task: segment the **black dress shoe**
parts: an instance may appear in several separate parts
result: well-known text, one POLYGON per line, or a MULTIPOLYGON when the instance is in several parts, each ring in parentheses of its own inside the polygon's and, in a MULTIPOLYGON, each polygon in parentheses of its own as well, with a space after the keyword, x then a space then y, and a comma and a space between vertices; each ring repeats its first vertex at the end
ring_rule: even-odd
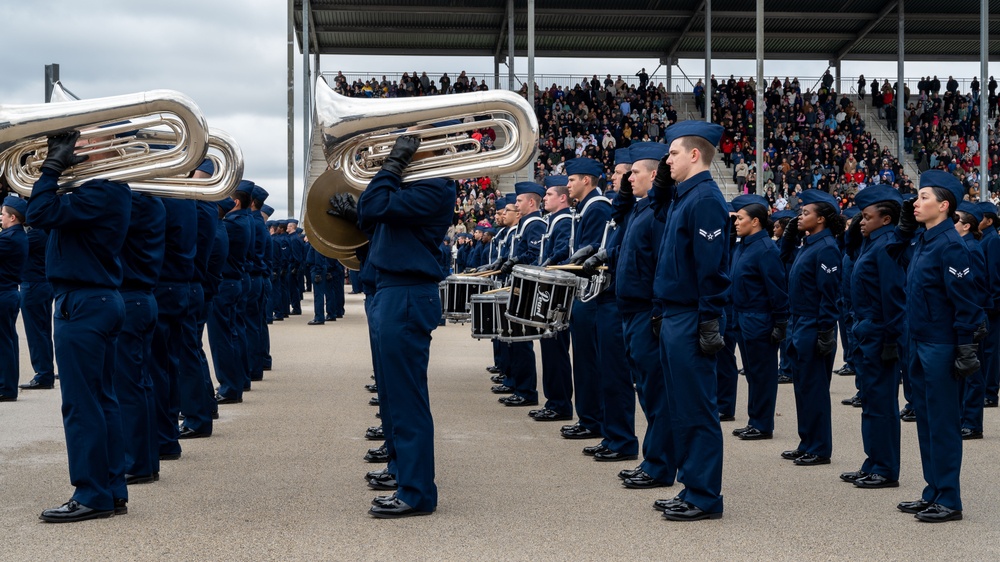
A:
POLYGON ((566 429, 560 431, 562 437, 568 439, 584 439, 601 438, 602 436, 596 432, 590 430, 581 426, 575 426, 575 429, 566 429))
POLYGON ((858 471, 853 471, 841 473, 839 477, 843 482, 853 483, 858 480, 869 476, 869 473, 860 470, 858 471))
POLYGON ((83 505, 75 500, 71 500, 57 508, 44 510, 39 517, 41 520, 52 523, 63 523, 83 521, 87 520, 112 517, 114 514, 114 510, 96 510, 83 505))
POLYGON ((114 509, 113 511, 115 516, 121 515, 125 515, 128 513, 127 502, 129 500, 122 498, 114 499, 114 509))
POLYGON ((798 449, 793 450, 787 450, 782 452, 781 455, 782 458, 788 460, 795 460, 807 454, 805 452, 798 449))
POLYGON ((196 431, 188 427, 182 427, 178 435, 178 439, 188 439, 205 438, 210 437, 210 433, 196 431))
POLYGON ((602 444, 592 446, 584 447, 582 451, 584 455, 590 456, 594 456, 596 453, 604 451, 611 451, 606 446, 602 444))
POLYGON ((496 384, 502 384, 505 377, 503 374, 495 374, 490 377, 491 382, 495 383, 496 384))
POLYGON ((820 456, 812 454, 804 454, 793 461, 795 465, 802 466, 813 466, 831 464, 831 461, 830 457, 820 456))
POLYGON ((706 519, 720 519, 723 513, 708 513, 693 505, 687 502, 683 502, 663 511, 663 517, 669 520, 676 521, 696 521, 706 519))
POLYGON ((720 422, 724 422, 735 421, 735 416, 733 415, 719 413, 719 420, 720 422))
POLYGON ((168 461, 179 460, 181 457, 181 453, 175 453, 171 454, 159 454, 159 460, 164 461, 168 461))
POLYGON ((561 421, 570 420, 573 418, 572 414, 561 414, 549 409, 543 409, 531 417, 537 421, 561 421))
POLYGON ((213 420, 217 420, 219 419, 219 415, 218 411, 214 411, 213 413, 212 411, 211 417, 213 420))
POLYGON ((764 432, 752 427, 736 436, 742 440, 767 440, 772 439, 774 433, 770 432, 764 432))
POLYGON ((792 384, 794 380, 790 377, 786 375, 779 375, 778 378, 778 384, 792 384))
POLYGON ((501 384, 497 384, 491 388, 491 392, 495 394, 512 394, 514 391, 514 389, 505 385, 501 384))
POLYGON ((752 426, 748 425, 743 427, 735 429, 732 432, 733 435, 736 436, 752 428, 752 426))
POLYGON ((19 385, 20 389, 28 390, 35 389, 53 389, 55 385, 44 385, 40 383, 37 380, 33 379, 25 384, 19 385))
POLYGON ((638 454, 625 454, 607 449, 604 451, 599 451, 594 454, 594 460, 600 462, 613 462, 635 460, 638 458, 638 454))
POLYGON ((633 477, 622 480, 622 484, 625 488, 634 489, 648 489, 662 487, 668 487, 672 485, 672 483, 665 483, 656 480, 642 470, 640 473, 633 477))
POLYGON ((137 475, 125 474, 125 480, 127 485, 136 485, 141 484, 152 483, 158 480, 158 472, 153 474, 143 475, 137 475))
POLYGON ((676 507, 684 503, 684 501, 678 497, 675 497, 670 499, 661 499, 653 501, 653 509, 662 512, 676 507))
POLYGON ((578 422, 561 426, 560 430, 563 431, 569 431, 573 430, 574 431, 579 429, 582 427, 579 421, 578 422))
POLYGON ((983 439, 983 432, 974 430, 970 428, 962 428, 961 433, 962 439, 964 440, 983 439))
POLYGON ((320 320, 312 320, 308 322, 307 321, 307 325, 324 325, 325 323, 324 321, 320 320))
POLYGON ((377 384, 373 383, 371 384, 367 384, 365 385, 365 389, 372 393, 377 393, 378 388, 377 384))
POLYGON ((486 368, 487 371, 492 374, 497 374, 501 371, 500 367, 496 366, 497 365, 493 365, 486 368))
POLYGON ((369 405, 374 406, 379 406, 380 402, 379 403, 379 398, 376 396, 372 396, 369 401, 369 405))
POLYGON ((338 317, 332 316, 327 316, 323 319, 326 321, 336 321, 338 317))
POLYGON ((365 435, 365 439, 370 440, 381 440, 385 438, 384 433, 382 426, 367 429, 365 435))
POLYGON ((622 480, 635 477, 641 473, 645 474, 641 467, 641 466, 633 469, 624 469, 618 473, 618 477, 622 480))
POLYGON ((0 402, 12 402, 17 401, 17 397, 7 396, 3 395, 0 395, 0 402))
POLYGON ((998 401, 994 399, 988 398, 987 397, 984 401, 984 408, 994 408, 998 407, 998 401))
POLYGON ((939 504, 932 504, 925 509, 915 514, 916 519, 924 522, 935 523, 963 520, 962 510, 954 510, 943 506, 939 504))
POLYGON ((891 480, 879 474, 871 473, 864 477, 858 479, 853 482, 855 487, 867 489, 894 488, 899 487, 899 480, 891 480))
POLYGON ((410 506, 397 498, 395 498, 389 502, 383 503, 379 505, 373 505, 369 510, 369 514, 376 518, 386 518, 386 519, 416 516, 430 515, 432 512, 418 510, 410 506))
POLYGON ((856 402, 860 406, 860 398, 858 395, 854 395, 854 396, 840 400, 842 405, 854 406, 856 402))
POLYGON ((501 398, 500 400, 505 406, 514 407, 531 406, 538 405, 538 399, 532 400, 515 394, 505 398, 501 398))
POLYGON ((242 398, 232 398, 226 397, 220 394, 216 394, 215 399, 217 404, 221 405, 224 404, 231 404, 242 403, 242 398))
POLYGON ((908 422, 916 422, 916 416, 915 411, 911 408, 907 408, 903 407, 905 408, 900 412, 900 417, 901 421, 908 422))
POLYGON ((366 462, 373 463, 386 463, 390 460, 387 451, 373 450, 365 454, 364 459, 366 462))
POLYGON ((365 479, 367 481, 374 478, 380 478, 386 475, 394 477, 395 476, 388 472, 388 467, 373 471, 366 472, 365 479))
POLYGON ((395 475, 387 474, 382 477, 368 479, 368 487, 377 490, 395 490, 399 487, 395 475))
POLYGON ((837 371, 834 372, 840 376, 854 376, 856 371, 852 368, 845 365, 844 367, 837 371))
POLYGON ((897 505, 897 509, 905 513, 916 514, 925 510, 931 506, 932 503, 922 500, 908 501, 901 502, 897 505))

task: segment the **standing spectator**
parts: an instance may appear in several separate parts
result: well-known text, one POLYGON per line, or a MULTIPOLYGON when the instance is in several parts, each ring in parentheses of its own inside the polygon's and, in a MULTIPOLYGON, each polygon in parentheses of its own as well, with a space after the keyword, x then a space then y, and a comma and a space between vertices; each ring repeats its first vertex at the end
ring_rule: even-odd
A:
POLYGON ((859 100, 864 100, 866 91, 865 87, 867 82, 863 74, 858 78, 858 87, 857 91, 859 100))

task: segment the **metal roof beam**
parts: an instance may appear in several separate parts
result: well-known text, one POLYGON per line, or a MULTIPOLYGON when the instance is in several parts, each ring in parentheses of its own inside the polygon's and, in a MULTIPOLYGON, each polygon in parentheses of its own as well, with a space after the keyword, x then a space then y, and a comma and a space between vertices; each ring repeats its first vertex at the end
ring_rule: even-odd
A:
POLYGON ((690 13, 687 23, 673 43, 667 53, 666 58, 669 62, 678 49, 683 39, 691 30, 696 16, 705 10, 706 2, 705 0, 701 0, 701 1, 694 11, 690 13))
POLYGON ((892 1, 887 4, 879 13, 876 17, 871 19, 862 30, 857 33, 856 37, 839 50, 836 54, 833 60, 839 61, 848 53, 886 17, 891 11, 895 10, 898 5, 898 1, 892 1))
POLYGON ((500 31, 497 38, 496 44, 493 55, 494 59, 498 59, 501 47, 503 44, 506 37, 506 33, 508 22, 508 18, 504 17, 503 20, 500 31))
MULTIPOLYGON (((667 39, 680 40, 686 37, 695 38, 705 38, 704 30, 681 32, 675 32, 655 30, 633 31, 635 30, 601 28, 603 29, 574 30, 570 29, 536 29, 536 36, 545 37, 606 37, 610 34, 642 38, 667 39)), ((445 34, 489 33, 491 29, 475 29, 467 27, 439 27, 429 28, 393 27, 322 26, 318 26, 318 32, 327 33, 382 34, 405 34, 409 36, 434 36, 445 34)), ((795 39, 836 40, 840 41, 852 39, 855 35, 848 33, 814 33, 804 37, 802 33, 777 32, 767 34, 767 39, 795 39)), ((751 32, 713 31, 713 37, 718 38, 752 39, 755 35, 751 32)), ((499 45, 503 42, 502 37, 495 52, 499 53, 499 45)))

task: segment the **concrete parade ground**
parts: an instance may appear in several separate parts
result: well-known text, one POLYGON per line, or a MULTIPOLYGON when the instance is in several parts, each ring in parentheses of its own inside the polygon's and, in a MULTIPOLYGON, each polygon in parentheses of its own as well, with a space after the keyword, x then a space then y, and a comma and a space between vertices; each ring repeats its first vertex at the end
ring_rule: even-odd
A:
MULTIPOLYGON (((182 441, 182 459, 162 463, 160 482, 129 487, 129 514, 110 519, 58 525, 39 522, 39 512, 67 501, 71 495, 58 389, 22 391, 17 402, 0 404, 0 561, 58 560, 498 560, 995 560, 1000 558, 1000 409, 986 409, 985 439, 966 442, 962 478, 964 521, 932 525, 896 510, 898 501, 919 499, 922 488, 915 424, 903 423, 900 488, 863 491, 839 480, 840 472, 858 469, 864 458, 860 434, 860 410, 838 403, 855 392, 853 377, 832 377, 834 448, 832 465, 800 468, 778 456, 798 443, 792 385, 780 385, 774 440, 743 443, 729 433, 746 424, 746 386, 741 377, 736 422, 723 423, 725 516, 720 520, 683 523, 665 521, 650 505, 655 499, 673 497, 683 486, 646 490, 624 490, 615 474, 638 463, 597 463, 580 451, 594 440, 574 441, 559 438, 559 423, 534 422, 525 409, 498 405, 485 368, 492 363, 491 344, 470 338, 470 325, 450 324, 434 332, 429 373, 435 432, 439 508, 431 517, 376 521, 365 513, 375 493, 364 484, 363 473, 383 467, 361 460, 367 448, 381 444, 363 439, 367 427, 379 424, 364 385, 371 382, 371 363, 362 295, 348 295, 345 318, 322 326, 309 326, 313 298, 307 293, 302 314, 270 326, 273 367, 239 405, 222 405, 212 438, 182 441)), ((21 326, 21 383, 33 376, 21 326)), ((646 427, 637 408, 637 432, 646 427)))

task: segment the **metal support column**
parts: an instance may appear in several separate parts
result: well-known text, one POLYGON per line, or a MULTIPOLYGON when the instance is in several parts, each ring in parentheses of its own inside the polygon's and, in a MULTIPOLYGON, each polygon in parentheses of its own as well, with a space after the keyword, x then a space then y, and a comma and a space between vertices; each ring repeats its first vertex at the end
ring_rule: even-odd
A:
POLYGON ((294 207, 294 142, 294 63, 294 0, 287 0, 287 102, 287 197, 288 213, 292 214, 294 207))
POLYGON ((984 196, 988 193, 989 164, 988 105, 989 47, 989 0, 981 0, 980 35, 981 50, 980 59, 981 66, 980 73, 980 95, 979 102, 980 120, 979 124, 980 130, 980 137, 979 141, 980 149, 980 200, 985 201, 989 199, 984 196))
MULTIPOLYGON (((666 65, 666 84, 667 96, 671 98, 672 103, 673 88, 672 83, 672 73, 673 61, 669 59, 666 65)), ((667 100, 663 100, 664 102, 667 100)))
POLYGON ((835 86, 837 95, 841 95, 844 93, 842 89, 842 74, 841 70, 842 62, 840 59, 836 59, 833 61, 833 65, 835 73, 835 86))
POLYGON ((59 64, 51 64, 45 65, 45 75, 44 98, 45 103, 50 103, 54 84, 60 80, 59 73, 59 64))
POLYGON ((762 169, 764 149, 763 145, 764 139, 764 0, 757 0, 756 5, 756 103, 755 121, 756 141, 755 161, 756 167, 755 173, 758 179, 758 188, 760 174, 762 169))
POLYGON ((712 123, 712 98, 713 94, 711 86, 712 62, 712 23, 711 0, 706 0, 705 5, 705 72, 704 88, 705 92, 705 119, 707 123, 712 123))
MULTIPOLYGON (((527 46, 528 68, 528 77, 526 93, 528 102, 531 106, 534 113, 537 115, 535 92, 535 0, 527 0, 527 11, 526 15, 527 23, 527 46)), ((534 181, 537 158, 537 153, 528 166, 528 181, 534 181)))
POLYGON ((514 0, 507 0, 508 31, 508 40, 507 44, 508 50, 508 90, 515 91, 515 76, 514 72, 515 64, 515 48, 514 17, 514 0))
POLYGON ((897 112, 897 159, 901 164, 905 162, 904 137, 904 102, 903 97, 905 91, 904 80, 904 39, 905 35, 904 30, 904 0, 899 0, 898 7, 898 35, 897 82, 897 89, 894 102, 897 112))
POLYGON ((500 60, 499 56, 494 56, 494 89, 500 89, 500 73, 499 69, 500 65, 500 60))
MULTIPOLYGON (((311 92, 311 83, 309 17, 311 11, 310 0, 303 0, 302 13, 302 22, 303 78, 303 193, 308 188, 309 175, 308 163, 311 150, 310 142, 312 121, 311 92)), ((294 192, 290 192, 289 197, 289 215, 294 214, 294 192)))

